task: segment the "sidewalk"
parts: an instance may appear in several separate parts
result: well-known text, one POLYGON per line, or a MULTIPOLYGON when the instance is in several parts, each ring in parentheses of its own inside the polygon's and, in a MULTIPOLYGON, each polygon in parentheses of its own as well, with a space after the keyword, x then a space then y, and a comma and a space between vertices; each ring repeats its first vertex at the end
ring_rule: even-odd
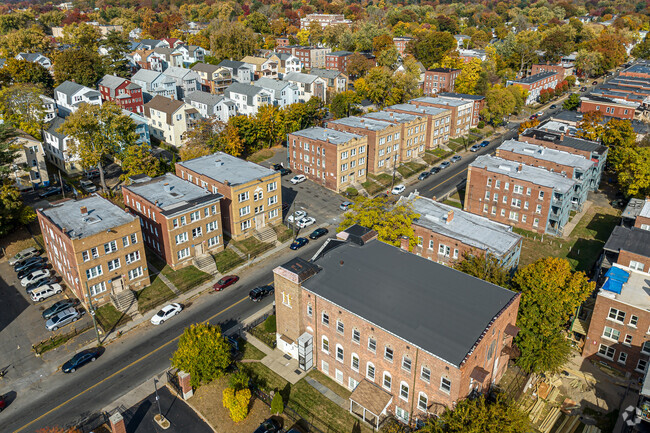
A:
POLYGON ((350 406, 349 400, 346 400, 324 385, 315 379, 311 377, 306 377, 305 381, 327 398, 339 406, 343 409, 347 411, 349 410, 350 406))
POLYGON ((272 349, 258 339, 254 336, 247 332, 245 332, 243 336, 244 339, 266 354, 266 356, 260 360, 261 363, 293 385, 303 378, 305 373, 299 366, 298 361, 285 354, 278 349, 272 349))

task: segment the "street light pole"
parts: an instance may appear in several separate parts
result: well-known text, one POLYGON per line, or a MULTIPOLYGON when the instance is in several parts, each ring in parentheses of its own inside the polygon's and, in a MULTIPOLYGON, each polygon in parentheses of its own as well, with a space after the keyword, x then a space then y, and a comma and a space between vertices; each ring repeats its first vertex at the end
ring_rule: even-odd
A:
POLYGON ((96 318, 96 313, 94 307, 92 303, 91 296, 87 280, 85 283, 88 299, 89 311, 92 317, 95 331, 96 333, 97 342, 98 346, 101 345, 100 337, 96 318))
POLYGON ((155 396, 156 401, 158 406, 159 413, 159 417, 162 417, 160 402, 160 399, 157 390, 157 384, 158 380, 155 378, 154 378, 155 396))

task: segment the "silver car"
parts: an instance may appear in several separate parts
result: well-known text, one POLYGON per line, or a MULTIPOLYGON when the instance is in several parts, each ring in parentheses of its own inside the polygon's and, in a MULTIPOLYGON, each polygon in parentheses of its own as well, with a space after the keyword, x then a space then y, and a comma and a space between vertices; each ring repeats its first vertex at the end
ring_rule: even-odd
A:
POLYGON ((64 326, 68 324, 76 321, 80 318, 80 314, 75 308, 71 307, 58 313, 47 321, 45 325, 48 331, 55 331, 64 326))

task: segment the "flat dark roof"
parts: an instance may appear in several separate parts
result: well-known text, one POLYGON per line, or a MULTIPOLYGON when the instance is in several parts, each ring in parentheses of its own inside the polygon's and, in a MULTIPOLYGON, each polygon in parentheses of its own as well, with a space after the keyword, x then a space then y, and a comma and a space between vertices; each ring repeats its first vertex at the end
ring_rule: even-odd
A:
POLYGON ((314 263, 321 270, 302 284, 304 288, 417 346, 455 366, 459 366, 472 350, 494 318, 518 295, 513 292, 405 251, 377 240, 371 240, 362 245, 351 242, 337 241, 338 246, 317 256, 314 263))
POLYGON ((616 252, 623 250, 643 256, 650 257, 650 231, 634 227, 629 228, 622 226, 616 226, 610 235, 604 247, 605 250, 616 252))

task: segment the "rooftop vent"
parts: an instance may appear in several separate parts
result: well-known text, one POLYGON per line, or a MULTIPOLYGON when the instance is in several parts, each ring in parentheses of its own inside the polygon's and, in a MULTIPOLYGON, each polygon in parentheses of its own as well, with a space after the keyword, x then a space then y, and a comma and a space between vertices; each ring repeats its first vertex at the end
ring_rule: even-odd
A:
POLYGON ((170 193, 172 189, 171 185, 168 183, 164 183, 163 185, 164 191, 170 193))
POLYGON ((500 165, 498 167, 500 170, 509 171, 507 172, 511 171, 511 167, 508 165, 500 165))
POLYGON ((98 216, 94 215, 93 216, 89 216, 84 219, 84 223, 85 222, 88 224, 95 224, 100 222, 101 220, 102 219, 98 216))
POLYGON ((80 209, 80 211, 82 216, 87 216, 88 214, 88 210, 86 206, 82 206, 80 209))

